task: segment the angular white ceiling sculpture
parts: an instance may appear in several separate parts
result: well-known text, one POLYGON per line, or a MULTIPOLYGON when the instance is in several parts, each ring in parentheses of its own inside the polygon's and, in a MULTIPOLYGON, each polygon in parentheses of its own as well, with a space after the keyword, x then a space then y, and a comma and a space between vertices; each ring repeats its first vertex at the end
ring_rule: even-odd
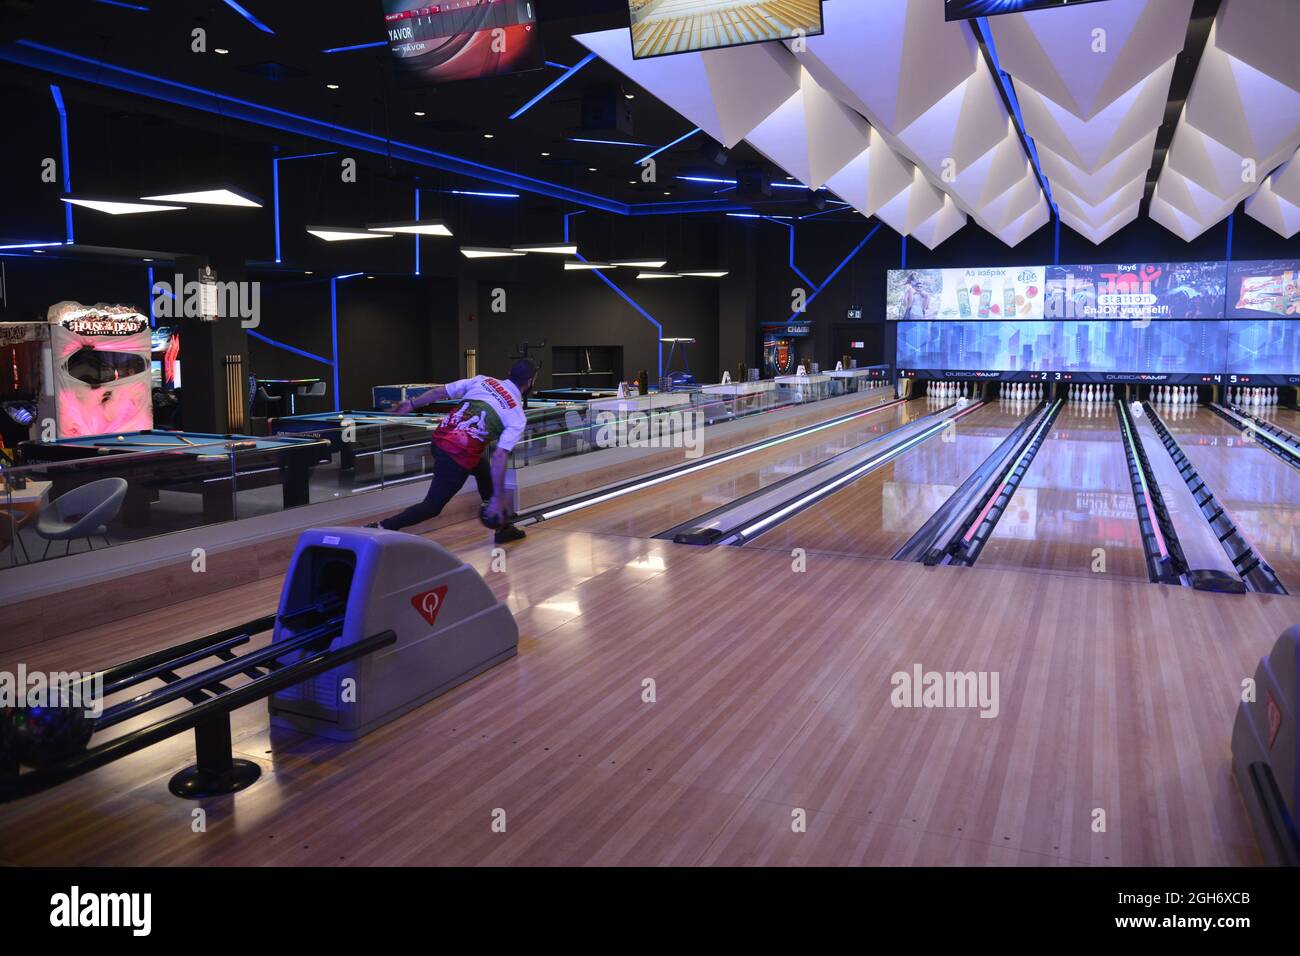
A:
POLYGON ((867 146, 870 127, 864 119, 819 84, 805 69, 801 74, 800 89, 754 128, 746 137, 749 142, 772 161, 812 189, 819 189, 833 175, 858 157, 867 146))
POLYGON ((993 17, 988 20, 1002 67, 1012 76, 1026 132, 1033 140, 1063 222, 1097 244, 1137 216, 1158 129, 1163 121, 1176 57, 1183 47, 1194 0, 1127 0, 1123 3, 1089 4, 993 17))
POLYGON ((781 44, 773 42, 638 60, 633 60, 631 41, 627 28, 574 36, 576 40, 678 112, 728 149, 734 146, 800 90, 801 75, 798 62, 781 44))
POLYGON ((1290 176, 1279 168, 1276 178, 1268 174, 1292 157, 1300 143, 1300 70, 1294 50, 1300 31, 1295 0, 1222 0, 1162 169, 1151 206, 1151 217, 1187 240, 1227 217, 1244 197, 1247 212, 1283 235, 1294 234, 1293 198, 1286 197, 1290 176))
POLYGON ((1258 190, 1246 200, 1244 210, 1246 214, 1266 225, 1285 238, 1290 238, 1300 231, 1300 157, 1299 152, 1263 182, 1258 190))

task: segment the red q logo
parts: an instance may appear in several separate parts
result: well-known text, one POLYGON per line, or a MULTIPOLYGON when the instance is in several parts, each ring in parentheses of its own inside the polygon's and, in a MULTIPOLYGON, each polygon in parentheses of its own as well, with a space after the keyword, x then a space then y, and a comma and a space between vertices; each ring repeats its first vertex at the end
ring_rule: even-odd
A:
POLYGON ((430 626, 434 625, 439 611, 443 605, 448 588, 444 585, 425 592, 417 594, 410 599, 413 606, 427 622, 430 626))

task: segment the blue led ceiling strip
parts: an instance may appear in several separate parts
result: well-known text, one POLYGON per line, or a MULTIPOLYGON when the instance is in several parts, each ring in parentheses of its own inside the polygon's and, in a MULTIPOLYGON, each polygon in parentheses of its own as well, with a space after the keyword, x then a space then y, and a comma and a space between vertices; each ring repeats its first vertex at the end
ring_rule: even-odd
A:
POLYGON ((1050 184, 1043 172, 1034 141, 1028 134, 1010 76, 1001 69, 992 34, 985 16, 968 21, 972 29, 984 43, 991 59, 994 75, 1010 106, 1013 119, 1024 143, 1048 203, 1054 214, 1059 217, 1059 211, 1051 193, 1050 184))
POLYGON ((98 3, 141 12, 151 12, 149 7, 137 4, 125 2, 122 0, 97 0, 98 3))
MULTIPOLYGON (((636 311, 655 327, 658 339, 663 339, 663 326, 641 306, 599 270, 589 270, 636 311)), ((570 242, 570 220, 573 216, 583 214, 584 211, 566 213, 563 218, 563 238, 565 242, 570 242)), ((657 344, 658 366, 658 381, 663 379, 663 344, 660 340, 657 344)), ((588 262, 580 253, 575 253, 575 257, 582 262, 588 262)))
POLYGON ((226 5, 250 23, 263 32, 274 35, 274 31, 235 0, 224 0, 226 5))
MULTIPOLYGON (((875 234, 882 225, 878 222, 871 230, 858 244, 836 267, 821 284, 817 286, 805 301, 805 311, 801 313, 797 312, 793 313, 788 321, 796 321, 802 315, 806 315, 806 308, 836 277, 858 253, 875 234)), ((792 251, 792 265, 793 263, 793 249, 792 251)))
POLYGON ((486 181, 621 215, 629 214, 628 204, 432 150, 356 130, 145 73, 25 40, 0 46, 0 60, 179 105, 375 154, 446 172, 486 181))
POLYGON ((688 139, 701 131, 700 127, 697 127, 669 143, 634 161, 635 165, 639 165, 645 162, 688 139))
POLYGON ((320 52, 326 54, 334 54, 378 47, 385 47, 389 45, 387 41, 375 41, 345 46, 325 49, 320 52))
POLYGON ((438 170, 490 182, 600 210, 626 216, 701 213, 749 209, 723 200, 714 201, 630 204, 405 143, 386 140, 381 137, 111 64, 26 40, 0 45, 0 60, 110 88, 328 142, 438 170))
MULTIPOLYGON (((67 113, 61 90, 58 85, 50 86, 56 109, 59 115, 64 194, 72 193, 67 113)), ((74 244, 73 213, 73 204, 64 202, 65 210, 65 242, 69 245, 74 244)))
POLYGON ((509 120, 515 120, 534 106, 596 58, 596 53, 590 53, 573 66, 568 68, 558 77, 531 99, 509 116, 509 120))
POLYGON ((333 152, 323 152, 317 153, 273 158, 273 213, 275 241, 275 264, 282 263, 281 246, 279 177, 278 164, 282 161, 337 155, 333 152))

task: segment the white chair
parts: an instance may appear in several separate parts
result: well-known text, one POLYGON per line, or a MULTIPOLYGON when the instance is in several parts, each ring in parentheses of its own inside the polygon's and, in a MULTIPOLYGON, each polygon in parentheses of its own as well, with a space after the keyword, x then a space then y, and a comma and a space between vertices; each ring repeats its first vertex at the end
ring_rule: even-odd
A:
POLYGON ((93 551, 92 535, 103 537, 106 544, 111 546, 106 527, 118 514, 128 489, 128 483, 123 478, 111 477, 93 481, 72 490, 54 500, 42 510, 35 524, 35 532, 47 542, 41 560, 47 558, 50 545, 53 541, 65 540, 65 555, 69 553, 71 540, 85 538, 93 551))

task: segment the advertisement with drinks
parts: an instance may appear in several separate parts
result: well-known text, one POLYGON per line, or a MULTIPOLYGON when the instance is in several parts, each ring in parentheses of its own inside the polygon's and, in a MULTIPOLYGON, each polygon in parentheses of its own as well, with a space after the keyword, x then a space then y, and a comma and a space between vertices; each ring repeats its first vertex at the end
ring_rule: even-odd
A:
POLYGON ((1043 319, 1044 266, 1020 266, 1014 267, 889 270, 887 277, 887 319, 904 320, 1043 319))

